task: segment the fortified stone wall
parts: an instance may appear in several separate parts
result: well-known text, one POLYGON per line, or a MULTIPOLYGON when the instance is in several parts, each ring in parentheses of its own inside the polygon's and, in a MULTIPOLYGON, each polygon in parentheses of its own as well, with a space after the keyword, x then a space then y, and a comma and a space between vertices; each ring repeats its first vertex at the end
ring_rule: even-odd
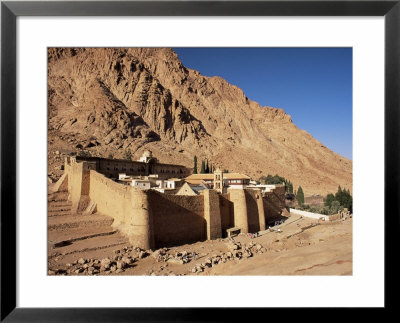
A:
POLYGON ((221 226, 222 236, 224 239, 227 235, 226 230, 230 228, 234 227, 234 208, 233 204, 230 200, 230 198, 229 193, 227 194, 223 194, 219 195, 220 202, 219 200, 221 219, 221 226))
POLYGON ((206 220, 207 226, 207 239, 210 240, 220 238, 222 237, 221 226, 220 202, 218 193, 214 190, 205 190, 203 194, 204 198, 204 216, 206 220))
POLYGON ((69 198, 72 202, 72 212, 77 213, 83 211, 87 207, 89 200, 90 178, 89 171, 95 168, 95 165, 92 163, 77 163, 73 159, 69 165, 66 160, 65 170, 68 175, 68 184, 69 198))
POLYGON ((230 200, 233 204, 234 214, 234 226, 240 228, 242 233, 257 232, 255 231, 265 230, 265 217, 264 206, 261 192, 260 190, 248 189, 240 190, 242 189, 228 189, 230 198, 230 200))
POLYGON ((148 197, 150 207, 150 211, 152 219, 152 230, 154 237, 155 248, 172 246, 181 244, 192 243, 199 241, 207 240, 207 234, 206 221, 204 217, 204 198, 202 195, 194 196, 187 196, 167 195, 150 190, 145 193, 148 197))
POLYGON ((264 194, 263 199, 263 204, 266 223, 270 221, 274 221, 275 219, 279 219, 282 215, 282 210, 286 208, 285 199, 285 187, 277 186, 272 192, 268 192, 264 194))
POLYGON ((130 226, 132 215, 133 217, 132 210, 131 192, 134 187, 119 184, 107 178, 103 175, 95 171, 90 171, 90 188, 89 193, 90 199, 96 202, 98 212, 108 215, 112 215, 114 219, 113 227, 114 226, 122 231, 126 231, 122 228, 125 226, 130 226))
POLYGON ((260 225, 258 209, 257 200, 258 198, 261 199, 261 196, 255 191, 249 190, 245 190, 245 194, 248 219, 248 231, 251 232, 256 232, 260 231, 260 225))
POLYGON ((153 190, 143 190, 117 183, 96 171, 96 165, 92 162, 78 162, 72 161, 65 164, 65 171, 69 180, 63 179, 65 186, 68 182, 69 197, 76 211, 82 210, 90 201, 96 204, 97 211, 114 219, 113 226, 117 228, 128 237, 133 245, 148 249, 191 243, 208 239, 216 239, 226 236, 226 229, 234 227, 240 228, 242 233, 254 232, 264 230, 266 221, 280 214, 285 206, 285 192, 283 187, 262 196, 261 191, 256 189, 230 189, 228 194, 219 194, 214 190, 205 190, 201 195, 191 196, 162 194, 153 190))

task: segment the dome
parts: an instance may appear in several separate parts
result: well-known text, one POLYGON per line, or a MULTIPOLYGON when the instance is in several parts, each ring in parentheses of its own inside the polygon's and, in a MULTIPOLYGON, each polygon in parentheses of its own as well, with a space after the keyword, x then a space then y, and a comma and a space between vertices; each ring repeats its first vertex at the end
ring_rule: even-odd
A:
POLYGON ((152 157, 152 152, 149 150, 145 150, 143 153, 143 157, 147 157, 148 158, 152 157))

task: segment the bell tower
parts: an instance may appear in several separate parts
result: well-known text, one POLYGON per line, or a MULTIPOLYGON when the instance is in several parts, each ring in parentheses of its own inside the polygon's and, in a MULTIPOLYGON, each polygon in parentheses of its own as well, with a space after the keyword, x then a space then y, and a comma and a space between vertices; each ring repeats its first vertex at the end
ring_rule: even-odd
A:
POLYGON ((223 172, 218 167, 214 172, 214 190, 215 190, 221 193, 223 192, 223 172))

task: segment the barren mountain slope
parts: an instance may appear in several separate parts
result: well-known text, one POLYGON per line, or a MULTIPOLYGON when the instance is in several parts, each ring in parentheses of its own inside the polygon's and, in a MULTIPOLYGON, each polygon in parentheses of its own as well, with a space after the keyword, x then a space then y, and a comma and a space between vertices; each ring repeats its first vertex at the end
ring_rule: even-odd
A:
POLYGON ((278 174, 291 180, 296 188, 301 184, 306 194, 335 192, 338 185, 352 189, 352 162, 330 150, 306 132, 297 128, 292 122, 291 117, 281 109, 263 107, 247 98, 239 88, 228 83, 220 77, 204 77, 197 71, 185 68, 173 50, 164 48, 97 49, 49 49, 48 66, 49 122, 49 173, 58 174, 53 168, 61 163, 61 158, 54 156, 54 151, 59 150, 61 154, 83 150, 90 151, 92 155, 122 157, 129 148, 136 160, 145 149, 150 149, 161 162, 177 163, 192 167, 194 154, 200 160, 207 157, 212 164, 231 171, 246 173, 256 180, 262 175, 278 174))

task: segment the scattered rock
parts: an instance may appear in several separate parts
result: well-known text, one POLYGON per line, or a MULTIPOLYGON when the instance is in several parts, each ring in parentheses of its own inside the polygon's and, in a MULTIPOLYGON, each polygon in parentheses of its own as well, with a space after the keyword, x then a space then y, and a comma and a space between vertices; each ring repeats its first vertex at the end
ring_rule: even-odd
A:
POLYGON ((116 265, 117 267, 117 269, 123 269, 125 266, 125 262, 121 261, 117 261, 116 265))
POLYGON ((139 259, 142 259, 148 256, 148 255, 146 251, 140 251, 139 255, 139 259))
POLYGON ((128 265, 130 265, 133 261, 133 259, 132 258, 124 257, 121 259, 122 262, 128 265))
POLYGON ((111 260, 109 258, 105 258, 101 260, 101 266, 105 268, 103 269, 109 269, 111 264, 111 260))

